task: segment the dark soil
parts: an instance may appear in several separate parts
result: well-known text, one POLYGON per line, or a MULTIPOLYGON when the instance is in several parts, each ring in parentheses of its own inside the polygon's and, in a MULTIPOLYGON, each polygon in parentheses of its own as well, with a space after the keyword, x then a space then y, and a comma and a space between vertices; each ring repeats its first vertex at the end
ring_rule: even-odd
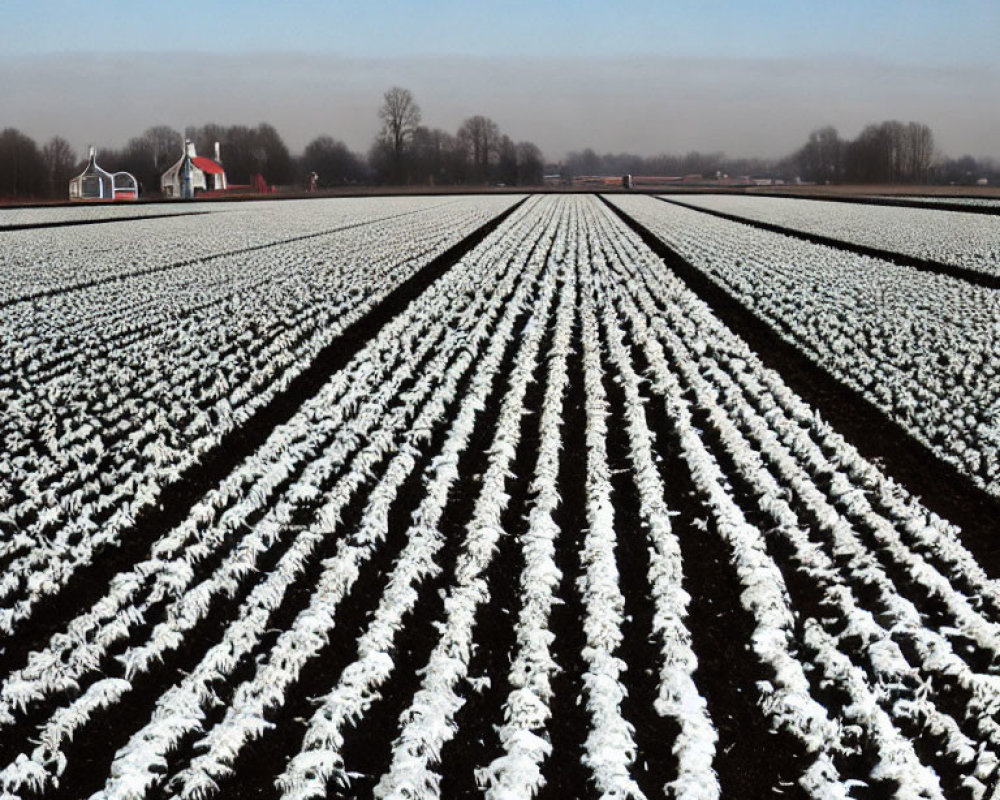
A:
MULTIPOLYGON (((165 488, 158 505, 143 512, 120 546, 96 554, 92 563, 77 572, 58 594, 44 598, 34 618, 21 635, 9 638, 0 654, 0 669, 8 671, 24 664, 30 652, 40 647, 73 615, 102 597, 112 577, 146 556, 151 544, 184 519, 198 500, 261 445, 275 428, 285 422, 367 343, 386 324, 481 241, 521 204, 516 204, 435 258, 429 265, 389 293, 377 306, 321 351, 313 361, 240 429, 233 430, 196 466, 165 488)), ((217 598, 206 621, 186 637, 184 645, 147 674, 136 678, 128 701, 136 720, 146 719, 160 693, 197 664, 207 648, 217 641, 229 619, 236 613, 245 591, 232 598, 217 598)), ((72 757, 55 796, 87 796, 101 785, 115 751, 127 741, 135 725, 121 725, 120 711, 98 713, 77 736, 71 748, 72 757)), ((29 714, 7 740, 22 743, 30 734, 36 714, 29 714)), ((259 569, 269 570, 291 542, 291 537, 262 557, 259 569)), ((363 493, 359 493, 344 517, 347 524, 363 509, 363 493)), ((105 674, 116 675, 122 671, 110 654, 103 665, 105 674)), ((240 669, 239 679, 252 675, 253 663, 248 657, 240 669)), ((285 615, 292 613, 296 595, 292 591, 285 615)))
MULTIPOLYGON (((778 791, 789 797, 798 797, 797 779, 804 763, 801 745, 790 734, 772 731, 766 718, 757 705, 757 682, 774 678, 749 648, 755 626, 752 614, 744 609, 740 600, 741 587, 722 536, 715 528, 711 514, 702 503, 680 449, 678 433, 661 400, 647 395, 647 414, 655 439, 668 507, 680 513, 671 520, 681 546, 685 588, 691 596, 687 621, 698 666, 693 678, 706 703, 719 737, 715 765, 724 798, 773 798, 778 791)), ((641 374, 649 368, 643 354, 636 355, 641 374)))
POLYGON ((34 223, 21 223, 12 225, 0 226, 0 234, 8 232, 27 230, 36 230, 86 225, 100 225, 121 222, 133 222, 189 216, 197 216, 212 213, 207 211, 187 211, 174 214, 169 213, 159 214, 114 217, 106 218, 70 220, 64 220, 34 223))
MULTIPOLYGON (((922 195, 918 187, 907 187, 906 194, 899 193, 892 196, 870 196, 856 193, 838 194, 834 192, 845 191, 844 187, 816 187, 833 191, 803 192, 772 191, 766 190, 750 192, 726 192, 754 196, 826 201, 864 205, 905 207, 907 208, 941 210, 988 215, 1000 215, 1000 206, 980 205, 972 205, 951 201, 964 198, 996 200, 1000 199, 998 194, 940 192, 941 187, 924 187, 931 190, 922 195), (934 203, 911 199, 916 196, 933 197, 934 203)), ((887 192, 899 192, 899 185, 886 185, 881 188, 887 192)), ((878 189, 878 187, 863 187, 867 189, 878 189)))
POLYGON ((469 683, 464 688, 465 703, 456 714, 455 720, 459 733, 444 745, 441 755, 441 796, 451 798, 481 798, 473 769, 487 764, 503 753, 495 730, 503 723, 503 707, 510 690, 508 676, 516 644, 515 627, 520 611, 520 577, 525 563, 517 543, 527 530, 530 507, 529 485, 533 474, 540 438, 541 405, 547 386, 547 358, 555 328, 554 310, 559 296, 557 291, 551 308, 546 332, 542 340, 536 365, 525 395, 520 423, 520 438, 505 489, 510 498, 502 518, 504 534, 485 577, 490 593, 489 602, 479 609, 476 620, 474 647, 467 672, 471 679, 488 678, 489 683, 475 691, 469 683))
MULTIPOLYGON (((641 518, 640 498, 630 451, 630 438, 623 412, 626 407, 625 393, 616 378, 618 370, 609 363, 604 364, 604 386, 609 403, 607 452, 612 475, 612 501, 615 509, 616 557, 625 604, 622 644, 617 654, 628 666, 622 678, 629 691, 622 705, 623 716, 633 725, 637 752, 633 776, 647 797, 658 797, 666 785, 677 778, 677 763, 672 749, 681 728, 676 721, 659 715, 653 706, 659 695, 659 674, 662 660, 659 635, 652 628, 655 609, 649 579, 651 545, 641 518)), ((627 349, 630 345, 627 337, 624 343, 627 349)))
POLYGON ((549 731, 553 754, 542 766, 542 775, 546 782, 538 794, 538 800, 586 800, 597 796, 587 769, 581 761, 590 724, 589 715, 583 703, 584 692, 582 676, 587 670, 581 653, 586 644, 583 623, 585 612, 576 582, 583 573, 581 550, 586 532, 586 414, 579 316, 571 339, 568 367, 568 381, 563 408, 563 444, 558 479, 560 503, 552 516, 560 531, 555 547, 555 560, 562 577, 555 593, 561 602, 553 606, 550 617, 550 629, 555 637, 550 649, 559 670, 550 681, 553 693, 549 731))

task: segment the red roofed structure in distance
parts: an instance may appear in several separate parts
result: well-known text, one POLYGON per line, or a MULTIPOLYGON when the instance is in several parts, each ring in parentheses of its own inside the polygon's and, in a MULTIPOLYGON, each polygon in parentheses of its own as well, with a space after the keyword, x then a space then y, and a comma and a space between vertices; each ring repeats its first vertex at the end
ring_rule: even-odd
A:
POLYGON ((225 191, 227 187, 226 176, 219 155, 219 143, 215 145, 215 160, 197 155, 194 142, 186 141, 183 155, 178 161, 165 171, 161 177, 161 191, 166 198, 190 199, 200 192, 212 192, 225 191))

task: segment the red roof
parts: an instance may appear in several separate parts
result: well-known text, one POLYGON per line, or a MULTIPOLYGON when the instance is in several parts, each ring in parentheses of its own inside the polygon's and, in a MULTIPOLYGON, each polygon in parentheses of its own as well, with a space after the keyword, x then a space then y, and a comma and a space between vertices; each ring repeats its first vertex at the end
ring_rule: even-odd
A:
POLYGON ((217 163, 209 158, 199 156, 195 156, 191 159, 194 166, 206 173, 217 174, 223 174, 224 172, 221 166, 217 163))

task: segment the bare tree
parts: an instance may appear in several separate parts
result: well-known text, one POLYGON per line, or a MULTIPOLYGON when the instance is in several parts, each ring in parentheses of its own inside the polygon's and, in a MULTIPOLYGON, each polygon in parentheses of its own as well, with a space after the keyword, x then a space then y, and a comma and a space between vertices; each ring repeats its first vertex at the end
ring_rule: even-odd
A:
POLYGON ((879 124, 868 124, 847 148, 846 168, 850 181, 877 183, 920 182, 927 179, 934 157, 933 135, 929 127, 921 123, 911 122, 905 124, 899 121, 886 121, 879 124))
POLYGON ((102 165, 107 164, 106 168, 130 172, 139 182, 140 192, 144 193, 159 188, 161 174, 179 158, 182 152, 182 135, 168 126, 158 125, 147 129, 143 134, 131 138, 122 150, 111 153, 105 152, 102 156, 102 165))
POLYGON ((932 130, 925 124, 910 121, 907 126, 909 164, 907 169, 910 180, 917 183, 926 182, 933 164, 934 156, 934 144, 932 130))
POLYGON ((843 153, 844 147, 836 129, 830 125, 811 132, 808 142, 793 157, 803 179, 823 183, 837 182, 841 179, 843 170, 843 153))
POLYGON ((383 124, 381 135, 390 148, 393 155, 394 173, 393 179, 397 182, 402 182, 404 178, 404 164, 406 145, 421 122, 421 112, 410 91, 401 87, 393 87, 384 93, 382 106, 378 112, 383 124))
POLYGON ((500 138, 498 145, 498 154, 497 177, 499 181, 507 186, 513 186, 519 184, 517 152, 515 144, 508 135, 504 134, 500 138))
POLYGON ((260 171, 269 183, 276 184, 287 184, 292 181, 294 172, 292 159, 289 151, 278 131, 270 123, 260 122, 254 132, 257 144, 257 150, 262 156, 262 167, 260 171))
POLYGON ((420 126, 414 132, 408 151, 411 164, 411 176, 415 182, 433 185, 445 185, 457 182, 459 171, 455 168, 457 144, 454 136, 440 129, 432 129, 420 126))
POLYGON ((42 149, 42 156, 45 166, 47 193, 49 197, 65 196, 68 189, 68 183, 75 173, 77 166, 77 157, 69 143, 63 137, 55 136, 46 143, 42 149))
POLYGON ((518 171, 518 184, 523 185, 541 185, 543 181, 544 163, 541 151, 533 142, 523 141, 516 144, 518 171))
POLYGON ((500 132, 497 124, 487 117, 477 115, 464 120, 458 132, 459 143, 466 151, 467 156, 471 162, 472 172, 471 177, 473 182, 486 183, 490 181, 490 163, 499 154, 500 132))
POLYGON ((183 137, 178 131, 166 125, 158 125, 149 128, 143 133, 141 139, 145 141, 155 170, 159 173, 163 172, 179 158, 182 153, 183 137))
POLYGON ((349 150, 345 144, 323 134, 308 144, 300 160, 300 166, 303 176, 314 171, 318 176, 318 185, 323 188, 350 183, 355 183, 364 178, 364 168, 360 158, 349 150))

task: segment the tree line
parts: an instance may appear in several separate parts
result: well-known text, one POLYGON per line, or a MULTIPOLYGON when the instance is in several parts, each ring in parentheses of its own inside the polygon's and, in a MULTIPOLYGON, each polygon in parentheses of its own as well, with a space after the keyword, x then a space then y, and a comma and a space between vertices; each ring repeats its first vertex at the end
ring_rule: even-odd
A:
POLYGON ((651 157, 625 153, 599 155, 592 149, 588 148, 581 151, 571 151, 560 166, 560 172, 564 177, 630 175, 672 177, 695 176, 707 178, 770 174, 774 167, 774 162, 766 159, 732 158, 721 152, 707 152, 693 151, 683 155, 659 154, 651 157))
POLYGON ((932 131, 927 125, 915 122, 887 121, 866 126, 854 140, 846 141, 841 139, 836 129, 828 126, 812 132, 806 143, 792 158, 803 180, 834 183, 927 183, 931 178, 935 163, 934 141, 932 131))
POLYGON ((625 153, 600 155, 589 149, 569 153, 559 169, 564 177, 600 175, 699 176, 705 178, 756 176, 817 183, 853 183, 918 184, 927 183, 969 185, 984 177, 991 184, 1000 183, 1000 162, 990 158, 977 159, 967 154, 954 160, 936 151, 932 130, 925 124, 915 122, 885 121, 867 125, 854 140, 842 139, 834 127, 828 126, 813 131, 803 145, 791 154, 779 159, 732 158, 721 152, 691 152, 684 155, 658 155, 649 157, 625 153))
MULTIPOLYGON (((306 187, 314 173, 319 189, 350 185, 541 185, 544 160, 538 146, 526 141, 514 142, 491 118, 479 114, 466 119, 454 134, 423 125, 421 111, 410 90, 395 86, 385 93, 378 117, 382 125, 367 154, 354 153, 345 143, 325 134, 310 141, 300 155, 292 155, 275 126, 265 122, 255 126, 210 124, 188 128, 182 133, 168 126, 155 126, 129 139, 123 147, 99 149, 98 164, 109 172, 127 171, 136 177, 144 194, 159 191, 160 177, 182 154, 185 139, 193 142, 199 155, 214 157, 214 143, 219 141, 222 161, 230 185, 247 185, 258 173, 271 185, 306 187)), ((57 135, 41 146, 14 127, 0 131, 0 198, 65 198, 69 180, 83 169, 87 160, 75 151, 66 139, 57 135)))
MULTIPOLYGON (((423 113, 410 90, 394 86, 384 93, 378 113, 380 128, 367 153, 361 155, 330 135, 321 135, 309 142, 300 155, 292 155, 276 128, 265 121, 256 126, 209 124, 180 131, 157 125, 129 139, 122 148, 99 150, 99 163, 105 170, 132 172, 145 194, 158 192, 161 174, 181 156, 184 139, 193 141, 199 154, 212 157, 218 141, 229 185, 248 185, 258 173, 271 185, 307 186, 313 174, 320 189, 353 185, 472 186, 491 185, 524 186, 541 185, 545 168, 542 152, 531 141, 515 141, 490 118, 479 114, 466 118, 454 133, 423 124, 423 113)), ((624 153, 599 155, 592 149, 570 152, 556 169, 563 178, 591 175, 639 175, 720 177, 761 176, 820 183, 973 183, 984 177, 992 184, 1000 182, 1000 164, 993 159, 946 158, 935 150, 932 129, 919 122, 886 121, 866 126, 854 140, 843 139, 831 125, 815 130, 798 150, 782 159, 731 158, 720 152, 646 156, 624 153)), ((64 137, 56 136, 41 145, 13 127, 0 131, 0 198, 65 198, 69 179, 80 172, 86 163, 64 137)))

